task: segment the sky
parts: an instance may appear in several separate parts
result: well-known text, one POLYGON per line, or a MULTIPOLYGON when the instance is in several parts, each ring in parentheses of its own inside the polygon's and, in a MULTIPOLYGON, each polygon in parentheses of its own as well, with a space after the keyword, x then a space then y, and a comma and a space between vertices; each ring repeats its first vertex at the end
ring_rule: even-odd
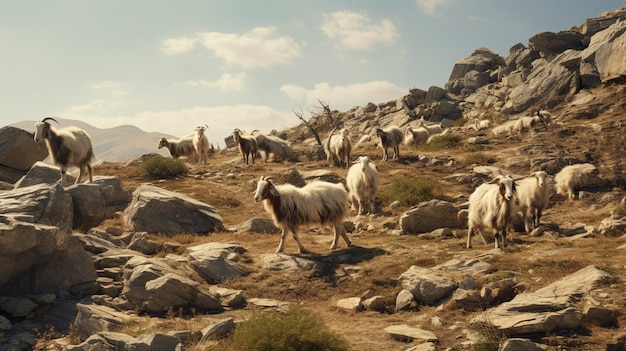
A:
POLYGON ((51 116, 80 120, 100 128, 132 124, 147 132, 159 132, 181 137, 188 135, 198 126, 208 125, 207 136, 219 146, 235 127, 249 132, 256 129, 268 134, 272 129, 282 130, 300 123, 294 111, 308 118, 319 110, 319 101, 326 103, 334 110, 345 111, 371 102, 379 103, 400 98, 413 87, 426 90, 431 86, 444 87, 456 62, 483 46, 506 58, 510 47, 520 42, 527 46, 529 37, 544 31, 558 32, 584 23, 586 19, 623 7, 625 2, 609 0, 580 1, 564 0, 271 0, 106 0, 0 0, 0 126, 51 116))

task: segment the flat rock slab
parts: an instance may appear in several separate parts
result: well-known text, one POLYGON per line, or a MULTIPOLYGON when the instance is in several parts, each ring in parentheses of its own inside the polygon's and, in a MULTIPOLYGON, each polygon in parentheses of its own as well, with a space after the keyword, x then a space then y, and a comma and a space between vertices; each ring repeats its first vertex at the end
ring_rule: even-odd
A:
POLYGON ((391 335, 394 339, 402 341, 405 340, 409 340, 420 339, 420 340, 436 342, 438 339, 435 334, 430 331, 424 330, 419 328, 413 327, 412 327, 405 324, 401 325, 395 325, 387 327, 384 330, 391 335))

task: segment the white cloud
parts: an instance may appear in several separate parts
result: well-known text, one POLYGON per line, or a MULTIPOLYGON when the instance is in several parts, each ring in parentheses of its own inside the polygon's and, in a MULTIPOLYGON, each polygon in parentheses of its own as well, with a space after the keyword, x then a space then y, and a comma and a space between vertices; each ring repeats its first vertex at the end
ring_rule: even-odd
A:
POLYGON ((92 90, 105 93, 110 95, 115 96, 121 97, 126 95, 126 92, 124 88, 124 84, 120 82, 116 82, 108 80, 102 82, 92 83, 87 86, 92 90))
POLYGON ((223 59, 230 65, 237 65, 248 69, 253 68, 264 68, 279 64, 286 64, 301 55, 300 45, 291 38, 286 36, 277 36, 277 27, 256 27, 252 31, 242 34, 229 34, 214 32, 199 33, 198 36, 202 45, 213 51, 216 57, 223 59))
POLYGON ((196 87, 198 86, 212 88, 216 88, 222 91, 242 91, 244 88, 244 83, 247 76, 246 72, 241 72, 241 73, 234 75, 227 73, 222 74, 219 80, 215 81, 198 80, 188 81, 184 83, 187 85, 196 87))
POLYGON ((327 83, 318 83, 311 89, 307 89, 303 87, 295 85, 282 85, 281 91, 298 103, 302 103, 308 105, 315 105, 320 100, 324 101, 330 104, 331 108, 342 110, 366 104, 368 102, 377 102, 391 100, 408 93, 408 88, 399 87, 387 81, 372 81, 372 82, 353 84, 345 86, 332 86, 327 83))
POLYGON ((325 21, 322 27, 323 32, 332 40, 335 41, 338 48, 352 49, 357 50, 371 49, 380 44, 392 44, 399 35, 395 26, 390 20, 383 20, 378 23, 373 23, 367 15, 349 11, 340 11, 328 15, 324 13, 325 21))
POLYGON ((281 130, 296 125, 299 121, 290 113, 277 111, 270 107, 257 105, 242 104, 211 107, 198 106, 167 111, 145 111, 132 115, 125 115, 107 116, 83 113, 78 111, 63 113, 64 118, 80 120, 100 128, 109 128, 121 125, 134 125, 147 132, 159 132, 181 137, 191 134, 196 126, 208 124, 209 128, 206 133, 210 141, 224 147, 224 138, 230 135, 235 127, 249 132, 255 129, 268 133, 273 129, 281 130))
POLYGON ((452 0, 416 0, 419 9, 426 14, 432 16, 436 14, 438 9, 446 6, 450 4, 452 0))
POLYGON ((105 111, 108 109, 114 109, 124 104, 127 93, 123 83, 109 80, 101 81, 102 82, 91 83, 86 86, 91 90, 94 91, 97 96, 92 98, 89 102, 75 105, 67 107, 63 113, 66 114, 85 113, 91 111, 105 111))
POLYGON ((162 40, 161 51, 168 55, 173 55, 185 53, 190 51, 194 49, 196 41, 196 39, 192 38, 187 38, 181 37, 183 38, 173 38, 162 40))

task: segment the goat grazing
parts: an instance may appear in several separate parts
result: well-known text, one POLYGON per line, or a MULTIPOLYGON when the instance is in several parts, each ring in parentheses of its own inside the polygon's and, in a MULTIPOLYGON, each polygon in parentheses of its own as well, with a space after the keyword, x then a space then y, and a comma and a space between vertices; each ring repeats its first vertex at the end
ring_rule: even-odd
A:
POLYGON ((469 209, 461 211, 468 211, 468 225, 467 248, 471 248, 471 240, 473 233, 477 232, 486 244, 483 233, 485 229, 493 229, 495 233, 495 248, 499 247, 503 248, 507 245, 506 237, 506 233, 509 222, 515 210, 514 206, 517 201, 516 192, 516 185, 513 179, 509 176, 505 176, 499 175, 490 182, 481 184, 469 197, 469 209))
POLYGON ((333 128, 333 129, 326 140, 324 147, 325 154, 326 152, 327 161, 333 159, 338 166, 348 168, 350 160, 350 156, 352 147, 351 141, 349 137, 347 129, 343 128, 340 131, 338 135, 332 135, 337 128, 333 128))
POLYGON ((408 126, 405 131, 405 137, 404 142, 406 146, 413 144, 417 147, 419 143, 424 143, 429 139, 430 134, 426 128, 422 127, 413 128, 408 126))
POLYGON ((281 238, 276 253, 283 252, 285 239, 287 232, 291 232, 293 237, 297 243, 300 253, 307 252, 298 237, 297 230, 301 225, 318 223, 322 225, 329 223, 334 226, 334 239, 329 249, 333 250, 337 248, 339 235, 342 236, 348 247, 352 245, 346 233, 343 223, 347 206, 348 195, 343 185, 316 180, 309 183, 301 188, 288 184, 274 185, 271 178, 261 176, 254 194, 254 202, 263 201, 265 210, 270 213, 276 226, 282 229, 281 238))
POLYGON ((526 177, 516 181, 517 186, 516 189, 519 202, 519 208, 522 213, 522 217, 524 222, 525 230, 528 233, 539 225, 542 213, 548 206, 552 192, 552 188, 548 174, 544 171, 537 171, 526 177))
POLYGON ((192 161, 196 153, 193 142, 193 136, 189 136, 182 139, 176 140, 170 140, 163 137, 159 140, 158 149, 165 147, 170 151, 171 156, 175 159, 182 157, 186 157, 192 161))
POLYGON ((243 135, 243 132, 238 128, 233 131, 233 136, 234 140, 238 143, 238 146, 243 158, 243 162, 246 164, 249 164, 249 158, 251 158, 253 165, 258 151, 258 145, 256 139, 251 135, 243 135))
POLYGON ((259 151, 263 151, 265 155, 265 162, 268 162, 271 153, 273 155, 273 159, 283 159, 287 158, 287 154, 289 151, 289 146, 287 142, 275 136, 268 135, 262 134, 259 130, 255 130, 251 133, 257 142, 258 148, 259 151))
POLYGON ((403 142, 404 136, 401 130, 396 126, 391 126, 384 129, 378 128, 376 130, 376 134, 380 140, 380 145, 383 150, 383 156, 382 160, 387 162, 388 158, 388 153, 387 149, 392 148, 394 152, 393 158, 395 159, 399 158, 399 145, 403 142))
POLYGON ((426 129, 431 136, 434 135, 439 134, 443 132, 443 129, 440 124, 426 125, 422 119, 420 119, 418 123, 418 127, 422 127, 426 129))
POLYGON ((195 133, 193 135, 193 143, 194 149, 198 158, 198 163, 202 162, 207 165, 207 161, 209 149, 209 143, 207 138, 204 132, 207 129, 203 126, 199 126, 195 129, 195 133))
POLYGON ((583 164, 577 164, 565 166, 556 174, 554 179, 555 183, 556 194, 562 195, 566 195, 570 201, 574 199, 574 192, 582 188, 600 185, 601 181, 598 176, 599 172, 597 168, 592 164, 588 163, 583 164))
POLYGON ((350 201, 352 204, 352 210, 355 210, 355 202, 358 202, 359 207, 358 214, 363 214, 367 213, 371 214, 375 214, 375 199, 379 185, 379 174, 374 164, 369 159, 367 156, 360 156, 349 169, 346 178, 346 183, 348 190, 350 201))
POLYGON ((51 117, 46 117, 35 124, 34 142, 38 142, 45 141, 54 164, 60 168, 61 178, 61 185, 66 187, 66 173, 68 168, 75 166, 79 168, 79 174, 74 183, 77 184, 83 175, 85 167, 88 172, 90 182, 93 182, 91 163, 94 157, 93 148, 90 136, 84 130, 71 126, 56 130, 52 128, 48 121, 49 120, 60 123, 51 117))

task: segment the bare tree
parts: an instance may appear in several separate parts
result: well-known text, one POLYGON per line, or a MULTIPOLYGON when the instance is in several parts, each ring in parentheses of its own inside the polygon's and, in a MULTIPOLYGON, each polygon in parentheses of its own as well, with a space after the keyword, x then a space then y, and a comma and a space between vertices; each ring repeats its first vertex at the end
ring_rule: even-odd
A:
POLYGON ((293 112, 311 132, 315 138, 319 146, 323 145, 322 144, 321 140, 317 131, 308 121, 304 118, 302 110, 298 111, 293 110, 293 112))

